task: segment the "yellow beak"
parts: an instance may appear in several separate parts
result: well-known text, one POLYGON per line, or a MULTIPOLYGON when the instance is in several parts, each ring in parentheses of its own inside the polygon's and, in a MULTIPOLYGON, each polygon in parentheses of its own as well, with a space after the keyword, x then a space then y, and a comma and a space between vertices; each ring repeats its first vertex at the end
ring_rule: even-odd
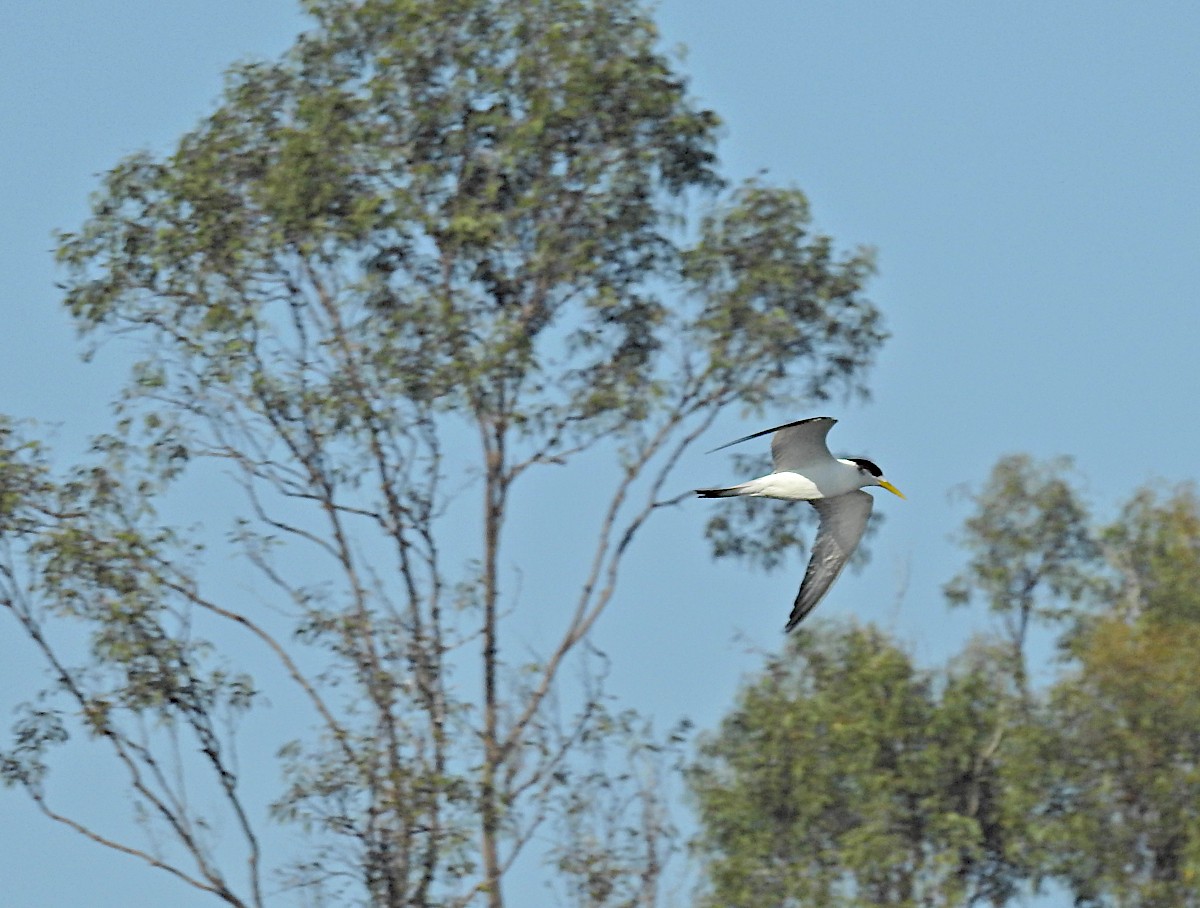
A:
POLYGON ((907 497, 899 491, 896 487, 886 480, 878 480, 878 485, 882 487, 903 499, 907 497))

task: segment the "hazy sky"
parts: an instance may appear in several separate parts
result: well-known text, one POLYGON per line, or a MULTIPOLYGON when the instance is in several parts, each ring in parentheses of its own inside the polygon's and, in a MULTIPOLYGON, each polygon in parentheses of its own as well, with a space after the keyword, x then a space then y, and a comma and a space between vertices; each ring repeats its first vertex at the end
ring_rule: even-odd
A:
MULTIPOLYGON (((820 408, 842 420, 829 439, 836 453, 869 456, 909 497, 879 501, 887 519, 865 572, 840 579, 815 616, 870 619, 890 627, 930 663, 953 651, 987 616, 946 610, 939 590, 962 562, 950 538, 967 512, 954 488, 980 482, 1000 454, 1074 455, 1094 500, 1107 509, 1142 482, 1192 480, 1199 472, 1200 312, 1200 6, 1192 2, 821 3, 792 0, 670 0, 658 12, 666 46, 684 45, 694 95, 722 115, 724 172, 735 179, 766 170, 771 181, 801 186, 810 196, 817 225, 844 246, 876 246, 881 272, 870 288, 893 334, 873 374, 871 402, 820 408)), ((0 314, 0 411, 55 423, 66 456, 104 424, 105 405, 123 367, 119 354, 85 367, 55 292, 51 230, 79 225, 98 174, 138 148, 162 150, 215 104, 225 66, 236 59, 280 54, 305 22, 285 0, 58 0, 52 3, 7 3, 0 38, 0 314)), ((684 714, 710 727, 730 704, 740 677, 760 663, 754 649, 776 649, 803 565, 767 577, 707 560, 699 532, 713 502, 691 502, 664 517, 637 554, 599 631, 617 692, 666 724, 684 714)), ((0 897, 7 908, 207 904, 164 876, 86 843, 39 818, 18 792, 0 790, 0 897)), ((56 804, 85 796, 101 811, 125 812, 99 767, 74 765, 50 784, 56 804)), ((0 724, 37 668, 0 615, 0 724)), ((677 474, 685 487, 731 481, 727 459, 695 454, 677 474)), ((714 445, 763 426, 727 420, 711 436, 714 445)), ((547 495, 525 517, 554 520, 562 508, 547 495)), ((820 413, 775 413, 776 422, 820 413)))

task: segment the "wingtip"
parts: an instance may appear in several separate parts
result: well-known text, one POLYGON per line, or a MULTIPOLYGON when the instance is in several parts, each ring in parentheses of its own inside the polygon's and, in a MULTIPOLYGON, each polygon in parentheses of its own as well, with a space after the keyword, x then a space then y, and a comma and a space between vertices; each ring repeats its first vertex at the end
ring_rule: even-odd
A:
POLYGON ((705 452, 708 455, 740 443, 767 435, 783 429, 807 423, 829 420, 831 426, 839 421, 834 417, 824 416, 806 418, 759 431, 727 443, 705 452))
POLYGON ((790 635, 794 634, 810 613, 812 609, 799 616, 790 618, 786 624, 784 630, 784 635, 790 635))

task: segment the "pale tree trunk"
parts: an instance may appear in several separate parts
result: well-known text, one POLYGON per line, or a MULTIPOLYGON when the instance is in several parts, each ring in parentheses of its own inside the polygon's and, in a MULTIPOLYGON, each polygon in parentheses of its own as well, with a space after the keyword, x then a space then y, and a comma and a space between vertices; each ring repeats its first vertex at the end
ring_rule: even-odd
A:
POLYGON ((496 783, 503 758, 498 728, 497 653, 497 608, 498 596, 497 561, 507 482, 504 462, 503 427, 481 425, 487 467, 485 480, 483 627, 484 760, 481 783, 481 846, 484 869, 484 887, 489 908, 503 908, 503 899, 501 885, 502 869, 499 856, 499 831, 500 821, 496 783))

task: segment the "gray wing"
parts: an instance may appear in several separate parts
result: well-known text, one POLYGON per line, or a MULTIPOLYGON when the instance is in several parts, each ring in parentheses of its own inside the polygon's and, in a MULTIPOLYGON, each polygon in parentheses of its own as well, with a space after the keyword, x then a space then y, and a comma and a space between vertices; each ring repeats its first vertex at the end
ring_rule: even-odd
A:
POLYGON ((804 467, 813 463, 833 458, 826 445, 826 436, 837 420, 830 417, 814 417, 763 430, 743 437, 714 449, 710 453, 768 434, 775 433, 771 445, 774 472, 787 471, 803 471, 804 467))
POLYGON ((869 494, 861 490, 828 499, 815 499, 810 502, 820 515, 820 523, 807 569, 784 632, 791 632, 806 615, 817 605, 841 572, 861 540, 873 508, 873 497, 869 494))

